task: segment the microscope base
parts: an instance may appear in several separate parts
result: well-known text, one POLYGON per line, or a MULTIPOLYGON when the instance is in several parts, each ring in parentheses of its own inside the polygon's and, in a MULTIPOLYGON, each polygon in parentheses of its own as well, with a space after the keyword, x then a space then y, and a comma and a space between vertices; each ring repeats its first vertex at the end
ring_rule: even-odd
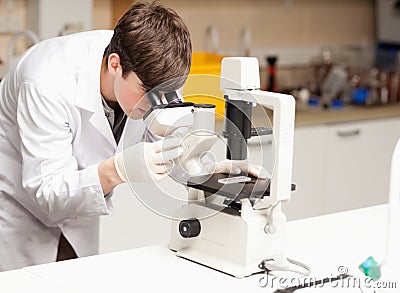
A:
POLYGON ((170 249, 176 252, 177 256, 185 258, 223 272, 238 278, 242 278, 263 271, 259 266, 263 260, 270 260, 286 265, 288 264, 284 250, 286 221, 284 214, 279 211, 274 211, 274 219, 275 233, 265 233, 264 228, 267 222, 267 214, 266 210, 258 211, 252 209, 247 199, 242 202, 242 212, 238 215, 214 210, 202 204, 189 204, 178 210, 172 225, 170 245, 170 249), (195 237, 187 238, 182 237, 179 230, 179 225, 181 220, 196 219, 200 222, 201 228, 199 235, 195 237))

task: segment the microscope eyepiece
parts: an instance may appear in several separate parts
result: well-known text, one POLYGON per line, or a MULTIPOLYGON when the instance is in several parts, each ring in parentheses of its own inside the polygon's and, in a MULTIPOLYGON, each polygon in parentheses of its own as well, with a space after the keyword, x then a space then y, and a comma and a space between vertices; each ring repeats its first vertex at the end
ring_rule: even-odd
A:
POLYGON ((168 103, 168 104, 173 103, 178 103, 182 102, 182 100, 179 96, 176 91, 170 91, 172 92, 168 92, 164 94, 165 98, 168 103))
POLYGON ((147 92, 147 98, 151 105, 152 106, 158 106, 163 104, 162 100, 162 96, 161 95, 158 91, 152 90, 151 90, 147 92))
POLYGON ((194 108, 207 108, 212 109, 210 108, 215 108, 217 107, 213 104, 194 104, 194 108))

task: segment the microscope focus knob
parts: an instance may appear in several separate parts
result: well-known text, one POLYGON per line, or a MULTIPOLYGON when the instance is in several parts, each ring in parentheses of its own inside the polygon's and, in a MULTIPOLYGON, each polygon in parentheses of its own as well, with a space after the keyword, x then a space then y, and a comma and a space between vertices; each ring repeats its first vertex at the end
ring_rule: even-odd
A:
POLYGON ((192 219, 182 220, 179 224, 179 231, 180 235, 184 238, 188 238, 197 237, 200 233, 201 229, 201 225, 199 220, 194 218, 192 219))

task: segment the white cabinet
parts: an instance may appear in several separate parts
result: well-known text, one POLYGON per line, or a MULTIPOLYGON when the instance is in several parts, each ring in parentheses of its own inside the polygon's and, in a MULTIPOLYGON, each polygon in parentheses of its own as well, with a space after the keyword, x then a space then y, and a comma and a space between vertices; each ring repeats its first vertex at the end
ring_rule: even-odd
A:
POLYGON ((58 36, 64 34, 73 32, 90 30, 92 27, 92 20, 93 0, 71 0, 67 1, 61 0, 30 0, 26 2, 28 6, 27 16, 28 28, 37 34, 40 39, 45 39, 58 36))
POLYGON ((168 178, 157 184, 147 183, 136 183, 131 186, 127 184, 123 184, 117 187, 114 192, 113 199, 114 210, 113 214, 101 217, 100 222, 100 253, 104 253, 153 245, 168 243, 170 235, 170 228, 171 220, 169 216, 173 210, 177 209, 180 199, 186 198, 186 188, 168 178))
MULTIPOLYGON (((322 208, 322 198, 324 177, 321 171, 324 167, 324 159, 326 154, 325 145, 326 128, 323 126, 314 126, 303 128, 296 128, 295 132, 293 154, 293 177, 292 182, 296 185, 296 189, 292 194, 290 202, 283 204, 283 209, 288 219, 297 219, 312 216, 320 215, 322 208)), ((274 146, 273 136, 262 136, 260 137, 253 137, 248 141, 249 159, 251 163, 264 166, 273 175, 275 144, 274 146)))
POLYGON ((400 119, 384 119, 378 120, 340 124, 327 127, 327 133, 326 182, 324 198, 324 211, 328 213, 351 209, 364 207, 387 202, 388 194, 389 180, 391 157, 396 143, 400 136, 400 119))
POLYGON ((376 26, 376 34, 378 42, 386 43, 390 43, 394 44, 400 42, 399 28, 400 24, 399 2, 396 0, 375 0, 376 26))
POLYGON ((387 201, 388 193, 390 165, 392 153, 395 145, 400 136, 400 119, 379 119, 364 121, 326 125, 298 127, 295 130, 293 170, 293 181, 297 186, 297 190, 293 193, 290 202, 284 206, 288 219, 295 219, 380 204, 387 201))
POLYGON ((296 185, 296 189, 292 194, 290 201, 283 205, 283 209, 288 219, 292 220, 307 217, 320 215, 323 208, 324 184, 324 175, 326 151, 326 126, 316 125, 318 126, 300 127, 295 129, 293 156, 293 169, 292 182, 296 185))

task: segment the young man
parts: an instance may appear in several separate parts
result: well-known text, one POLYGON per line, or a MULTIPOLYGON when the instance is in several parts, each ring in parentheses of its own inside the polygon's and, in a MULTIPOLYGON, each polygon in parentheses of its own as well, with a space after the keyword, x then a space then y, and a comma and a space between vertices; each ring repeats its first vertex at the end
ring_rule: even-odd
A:
MULTIPOLYGON (((114 165, 121 163, 121 153, 116 151, 127 117, 140 120, 150 107, 145 97, 146 91, 174 78, 185 76, 189 73, 191 58, 191 43, 188 29, 180 17, 172 10, 155 3, 138 2, 132 6, 120 20, 113 31, 96 31, 80 33, 46 40, 29 49, 0 84, 0 271, 15 269, 31 265, 96 254, 98 250, 98 235, 99 215, 111 214, 112 207, 109 194, 115 186, 123 182, 114 165)), ((124 164, 131 164, 129 177, 139 182, 163 178, 171 163, 158 160, 160 146, 155 143, 138 143, 142 137, 139 130, 143 128, 143 121, 137 120, 138 131, 135 144, 124 151, 131 160, 124 164)), ((181 154, 177 143, 171 142, 169 146, 173 159, 181 154)), ((170 90, 175 90, 183 85, 184 79, 179 83, 173 84, 170 90)))

